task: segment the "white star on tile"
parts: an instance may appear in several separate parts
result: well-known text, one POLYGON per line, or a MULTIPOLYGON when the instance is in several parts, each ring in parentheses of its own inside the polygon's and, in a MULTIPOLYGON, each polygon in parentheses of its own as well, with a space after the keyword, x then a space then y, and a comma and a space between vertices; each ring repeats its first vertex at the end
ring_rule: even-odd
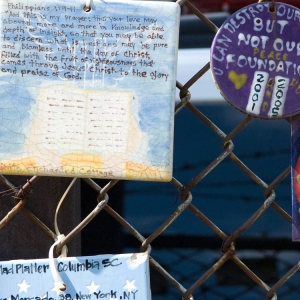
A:
POLYGON ((101 286, 99 285, 95 285, 94 280, 93 282, 92 280, 91 285, 85 287, 88 289, 89 289, 89 294, 92 294, 93 292, 98 293, 97 289, 101 286))
POLYGON ((19 293, 23 291, 26 293, 27 293, 27 289, 31 286, 27 284, 25 280, 23 280, 23 282, 19 284, 16 284, 20 287, 19 292, 19 293))
POLYGON ((130 281, 126 280, 126 285, 122 287, 130 292, 135 289, 137 289, 135 285, 134 286, 135 280, 130 281))
POLYGON ((60 289, 61 285, 61 283, 59 282, 54 282, 54 286, 51 290, 51 291, 55 291, 57 295, 64 293, 65 292, 60 289))

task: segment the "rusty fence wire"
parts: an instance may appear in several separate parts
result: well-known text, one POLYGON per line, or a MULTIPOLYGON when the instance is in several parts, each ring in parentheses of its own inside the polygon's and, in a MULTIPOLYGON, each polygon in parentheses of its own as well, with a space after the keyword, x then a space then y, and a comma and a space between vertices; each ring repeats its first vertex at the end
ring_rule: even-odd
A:
MULTIPOLYGON (((185 300, 200 299, 237 299, 248 293, 257 293, 265 299, 277 299, 277 294, 281 291, 288 293, 295 292, 299 297, 300 289, 291 284, 300 268, 300 264, 297 260, 296 250, 290 251, 286 248, 282 255, 289 256, 289 260, 281 266, 281 278, 273 277, 270 283, 263 280, 247 258, 243 259, 243 251, 236 246, 239 240, 248 239, 241 236, 258 220, 264 217, 264 213, 268 210, 274 210, 283 220, 291 225, 292 221, 290 214, 277 204, 275 190, 290 174, 290 166, 271 174, 273 178, 268 183, 264 181, 234 153, 234 139, 254 121, 253 117, 245 115, 243 120, 228 133, 223 132, 215 123, 190 101, 194 97, 189 93, 189 88, 196 83, 201 85, 201 78, 210 68, 209 62, 195 74, 191 74, 191 78, 186 82, 176 84, 180 94, 181 102, 176 106, 175 115, 180 114, 182 110, 188 110, 198 121, 199 127, 193 130, 200 130, 203 125, 209 129, 211 134, 219 138, 221 147, 217 156, 205 165, 193 168, 193 178, 185 178, 184 182, 180 182, 176 177, 176 169, 172 180, 168 185, 168 189, 179 195, 173 211, 161 224, 158 228, 146 236, 142 234, 128 222, 110 206, 108 194, 112 190, 119 180, 111 180, 103 187, 99 186, 93 179, 77 179, 83 180, 98 193, 94 208, 87 217, 64 238, 57 247, 58 252, 76 236, 92 220, 103 210, 105 211, 129 233, 140 245, 140 251, 151 251, 150 263, 154 271, 153 276, 160 276, 161 280, 152 279, 153 291, 162 279, 171 289, 171 294, 166 295, 163 299, 181 299, 185 300), (257 206, 255 211, 248 211, 249 218, 231 233, 225 232, 220 228, 205 214, 194 200, 193 191, 204 179, 208 175, 228 160, 237 167, 236 171, 244 174, 256 185, 264 191, 264 195, 260 200, 255 202, 257 206), (158 247, 157 249, 150 247, 173 223, 178 222, 178 217, 191 219, 191 215, 196 218, 201 226, 205 225, 210 230, 215 240, 198 241, 201 243, 206 242, 206 250, 201 250, 191 241, 192 237, 186 237, 184 250, 176 245, 171 248, 158 247), (222 285, 230 275, 230 270, 244 274, 251 283, 246 289, 233 296, 226 292, 226 284, 222 285), (219 276, 220 285, 211 283, 212 276, 219 276), (219 243, 219 249, 209 246, 210 242, 219 243), (205 260, 208 250, 214 260, 205 260), (174 261, 168 265, 167 259, 174 261), (212 294, 206 294, 208 288, 212 294), (189 239, 193 245, 189 247, 189 239)), ((13 207, 0 222, 0 229, 13 220, 15 215, 21 213, 30 219, 52 240, 56 240, 56 234, 34 214, 26 208, 26 202, 29 198, 40 178, 36 176, 31 178, 21 186, 15 186, 5 177, 1 175, 0 180, 6 188, 0 195, 13 197, 15 203, 13 207)), ((215 33, 219 28, 198 10, 188 1, 178 0, 179 5, 184 5, 191 11, 215 33)), ((272 257, 276 256, 278 250, 270 248, 264 256, 272 265, 272 257)), ((251 250, 261 255, 262 252, 257 245, 257 249, 251 250)), ((189 154, 188 148, 192 146, 187 143, 186 148, 187 158, 189 154)), ((143 191, 141 190, 139 196, 143 202, 143 191)), ((199 155, 203 159, 200 148, 199 155)), ((228 284, 234 286, 234 281, 228 284)), ((139 251, 134 247, 132 251, 139 251)), ((226 216, 226 211, 221 213, 226 216)), ((125 247, 130 248, 130 243, 125 247)), ((246 146, 248 141, 244 141, 246 146)), ((201 196, 197 196, 201 201, 201 196)))

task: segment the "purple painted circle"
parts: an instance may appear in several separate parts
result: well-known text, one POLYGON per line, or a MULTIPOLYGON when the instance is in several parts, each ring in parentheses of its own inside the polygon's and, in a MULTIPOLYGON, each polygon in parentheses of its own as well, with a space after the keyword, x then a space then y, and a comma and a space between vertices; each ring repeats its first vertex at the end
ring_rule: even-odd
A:
POLYGON ((223 97, 234 106, 243 112, 259 118, 272 119, 286 118, 300 113, 300 10, 292 6, 283 3, 275 2, 275 12, 270 11, 270 2, 263 2, 254 4, 246 7, 232 15, 221 27, 214 39, 211 50, 211 69, 216 84, 223 97))

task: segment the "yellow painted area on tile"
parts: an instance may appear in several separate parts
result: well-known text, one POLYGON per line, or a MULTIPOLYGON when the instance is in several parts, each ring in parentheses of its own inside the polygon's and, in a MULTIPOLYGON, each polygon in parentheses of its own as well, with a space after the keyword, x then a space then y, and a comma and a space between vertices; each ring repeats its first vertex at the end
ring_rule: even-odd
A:
POLYGON ((100 168, 103 164, 102 159, 100 156, 91 154, 81 153, 68 153, 61 156, 61 164, 63 167, 68 166, 77 166, 75 167, 82 166, 89 166, 96 167, 100 168))
POLYGON ((171 171, 169 167, 161 166, 157 167, 149 166, 144 164, 132 162, 126 162, 125 165, 125 175, 127 179, 141 180, 160 181, 169 181, 173 178, 172 177, 171 171))
POLYGON ((61 163, 63 170, 66 175, 75 175, 81 177, 113 177, 113 171, 111 170, 103 169, 103 161, 101 157, 96 155, 83 153, 70 153, 64 154, 61 158, 61 163))
POLYGON ((28 157, 24 158, 12 160, 9 160, 1 161, 0 166, 0 172, 3 174, 8 174, 29 175, 38 172, 39 166, 35 160, 35 159, 28 157))
POLYGON ((231 82, 235 85, 236 90, 240 90, 247 82, 248 78, 248 75, 246 74, 238 74, 234 71, 233 70, 229 72, 228 77, 231 82))

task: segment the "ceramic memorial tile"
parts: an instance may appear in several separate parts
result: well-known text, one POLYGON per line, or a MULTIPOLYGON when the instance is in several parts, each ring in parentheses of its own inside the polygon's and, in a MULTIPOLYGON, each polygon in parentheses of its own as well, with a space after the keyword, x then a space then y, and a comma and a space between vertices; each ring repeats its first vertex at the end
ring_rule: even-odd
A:
POLYGON ((149 280, 149 262, 147 253, 138 253, 136 254, 108 255, 85 257, 62 258, 55 260, 58 273, 66 286, 66 290, 63 292, 56 288, 50 268, 48 259, 32 260, 20 260, 0 262, 0 277, 1 283, 0 298, 10 300, 30 299, 39 300, 91 300, 104 299, 108 300, 112 299, 119 300, 127 299, 134 300, 150 300, 151 296, 149 280))
POLYGON ((298 38, 300 34, 300 10, 292 6, 275 1, 275 11, 270 10, 271 3, 257 3, 246 7, 232 15, 221 27, 214 39, 211 52, 211 66, 213 77, 220 92, 225 99, 238 109, 255 117, 270 119, 284 118, 300 113, 300 43, 298 38))
POLYGON ((178 4, 165 2, 131 1, 108 2, 97 0, 91 1, 91 11, 84 11, 85 1, 55 0, 38 1, 1 0, 1 56, 0 139, 0 173, 5 174, 64 176, 79 177, 92 177, 160 181, 170 181, 172 176, 173 128, 173 117, 176 81, 176 71, 180 9, 178 4))

